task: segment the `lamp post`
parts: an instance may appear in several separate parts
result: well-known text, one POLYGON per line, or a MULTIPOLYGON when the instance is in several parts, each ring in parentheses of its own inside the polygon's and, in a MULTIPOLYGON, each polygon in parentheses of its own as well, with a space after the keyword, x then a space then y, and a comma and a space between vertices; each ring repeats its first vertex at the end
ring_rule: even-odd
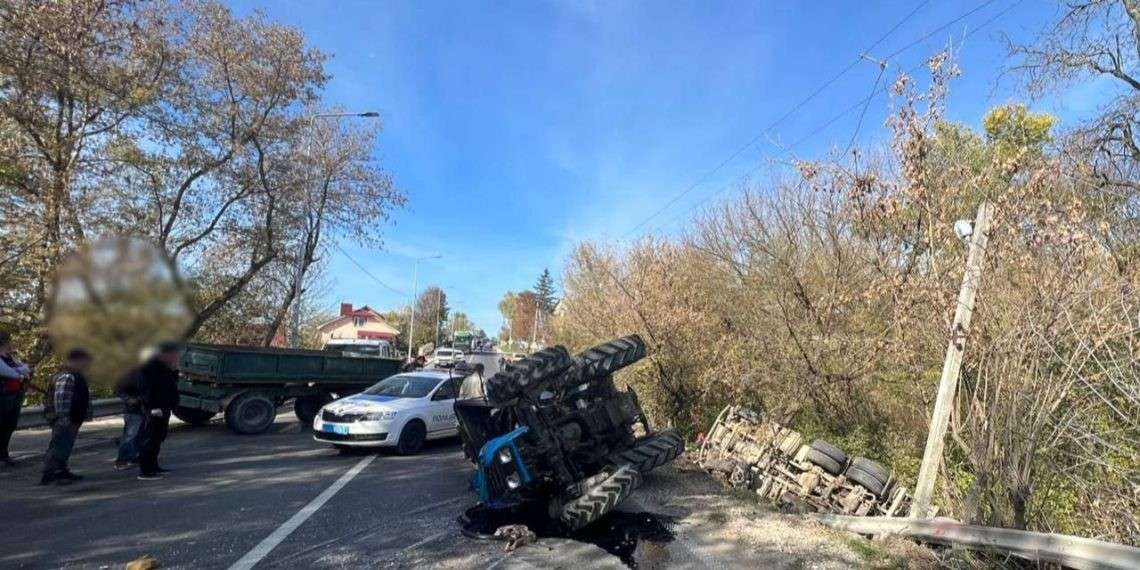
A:
MULTIPOLYGON (((296 268, 296 273, 293 285, 293 311, 290 322, 289 343, 291 347, 297 348, 300 343, 300 315, 302 308, 302 293, 305 261, 308 251, 308 235, 301 245, 296 268)), ((308 117, 309 127, 305 153, 306 158, 312 159, 312 141, 317 119, 330 118, 358 117, 363 118, 376 118, 380 116, 378 112, 370 111, 359 113, 327 113, 315 114, 308 117)), ((307 197, 304 201, 304 218, 307 225, 311 212, 311 206, 310 201, 307 197)))
POLYGON ((418 290, 418 266, 420 262, 426 260, 438 259, 443 256, 436 253, 436 255, 420 257, 415 259, 413 279, 413 286, 411 306, 411 313, 409 326, 408 345, 408 360, 414 359, 413 353, 415 349, 414 344, 414 332, 415 318, 418 290))

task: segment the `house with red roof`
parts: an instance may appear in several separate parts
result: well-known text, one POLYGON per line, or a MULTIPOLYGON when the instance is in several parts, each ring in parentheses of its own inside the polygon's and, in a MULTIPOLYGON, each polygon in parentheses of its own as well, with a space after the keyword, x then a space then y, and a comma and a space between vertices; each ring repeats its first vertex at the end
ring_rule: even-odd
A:
POLYGON ((333 339, 351 339, 384 340, 393 341, 399 335, 399 331, 385 320, 380 314, 366 305, 355 309, 351 303, 341 303, 339 316, 325 323, 321 324, 318 328, 322 346, 333 339))

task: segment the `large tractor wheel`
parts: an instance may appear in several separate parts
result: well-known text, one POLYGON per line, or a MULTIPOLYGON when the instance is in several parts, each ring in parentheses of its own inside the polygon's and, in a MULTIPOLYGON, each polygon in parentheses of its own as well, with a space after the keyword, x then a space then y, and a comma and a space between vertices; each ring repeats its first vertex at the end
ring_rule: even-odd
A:
POLYGON ((575 358, 581 370, 583 380, 611 374, 645 357, 646 353, 646 345, 639 335, 629 335, 600 344, 579 354, 575 358))
POLYGON ((674 430, 670 429, 659 432, 641 439, 632 447, 626 450, 610 455, 608 461, 614 466, 629 465, 633 467, 642 475, 670 462, 682 454, 684 450, 684 443, 682 437, 674 430))
POLYGON ((172 412, 175 417, 184 422, 191 425, 198 426, 207 425, 217 413, 198 409, 183 407, 176 407, 172 412))
POLYGON ((274 422, 277 412, 276 404, 268 398, 262 395, 254 393, 244 393, 231 400, 225 411, 225 421, 228 428, 236 433, 245 435, 262 433, 268 429, 274 422))
POLYGON ((517 397, 522 391, 532 389, 547 379, 566 370, 573 362, 567 350, 561 346, 554 346, 536 352, 507 367, 504 371, 498 372, 487 381, 487 394, 489 402, 496 405, 501 405, 517 397))
POLYGON ((562 506, 559 518, 562 524, 569 530, 576 530, 595 522, 625 500, 641 482, 641 474, 631 465, 624 465, 615 469, 604 471, 589 481, 583 483, 584 490, 580 496, 568 502, 562 506))

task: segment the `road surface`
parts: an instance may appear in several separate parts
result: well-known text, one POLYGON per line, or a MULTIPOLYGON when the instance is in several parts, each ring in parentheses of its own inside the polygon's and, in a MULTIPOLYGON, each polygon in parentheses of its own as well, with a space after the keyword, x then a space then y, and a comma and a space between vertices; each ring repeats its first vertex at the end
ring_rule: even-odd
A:
POLYGON ((72 461, 72 469, 86 478, 69 486, 38 486, 39 458, 48 436, 44 430, 17 431, 12 450, 22 465, 0 471, 0 508, 5 524, 0 536, 0 568, 112 568, 147 554, 157 559, 165 568, 410 567, 425 564, 460 567, 493 565, 502 557, 501 544, 463 539, 454 520, 475 498, 467 486, 470 469, 454 439, 432 444, 420 455, 407 457, 387 453, 344 455, 315 441, 290 414, 281 414, 269 433, 256 436, 231 435, 219 422, 203 427, 175 426, 163 449, 162 463, 174 473, 160 482, 137 481, 135 471, 113 471, 113 441, 122 422, 117 418, 100 420, 85 428, 72 461))

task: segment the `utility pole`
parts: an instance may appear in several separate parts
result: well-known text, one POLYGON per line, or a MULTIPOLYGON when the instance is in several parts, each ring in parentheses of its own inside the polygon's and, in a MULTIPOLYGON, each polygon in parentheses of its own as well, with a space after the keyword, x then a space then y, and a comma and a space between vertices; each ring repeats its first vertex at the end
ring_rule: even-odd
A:
POLYGON ((968 334, 977 291, 980 282, 988 239, 992 206, 986 201, 979 206, 969 239, 969 247, 964 276, 958 299, 935 404, 911 509, 911 518, 922 519, 929 518, 933 492, 943 454, 945 436, 954 402, 964 351, 965 341, 968 334))
POLYGON ((414 360, 416 356, 414 342, 414 330, 418 290, 418 266, 421 261, 433 259, 438 259, 443 256, 437 254, 433 256, 427 256, 415 259, 414 267, 413 284, 411 311, 409 326, 408 349, 408 360, 414 360))
POLYGON ((532 334, 531 349, 533 352, 536 341, 538 325, 539 323, 539 313, 540 309, 537 303, 536 304, 534 322, 532 329, 532 334))
POLYGON ((437 317, 435 328, 435 339, 434 344, 437 349, 440 345, 439 337, 440 335, 442 313, 441 309, 442 297, 442 286, 437 289, 437 305, 436 309, 437 317))

